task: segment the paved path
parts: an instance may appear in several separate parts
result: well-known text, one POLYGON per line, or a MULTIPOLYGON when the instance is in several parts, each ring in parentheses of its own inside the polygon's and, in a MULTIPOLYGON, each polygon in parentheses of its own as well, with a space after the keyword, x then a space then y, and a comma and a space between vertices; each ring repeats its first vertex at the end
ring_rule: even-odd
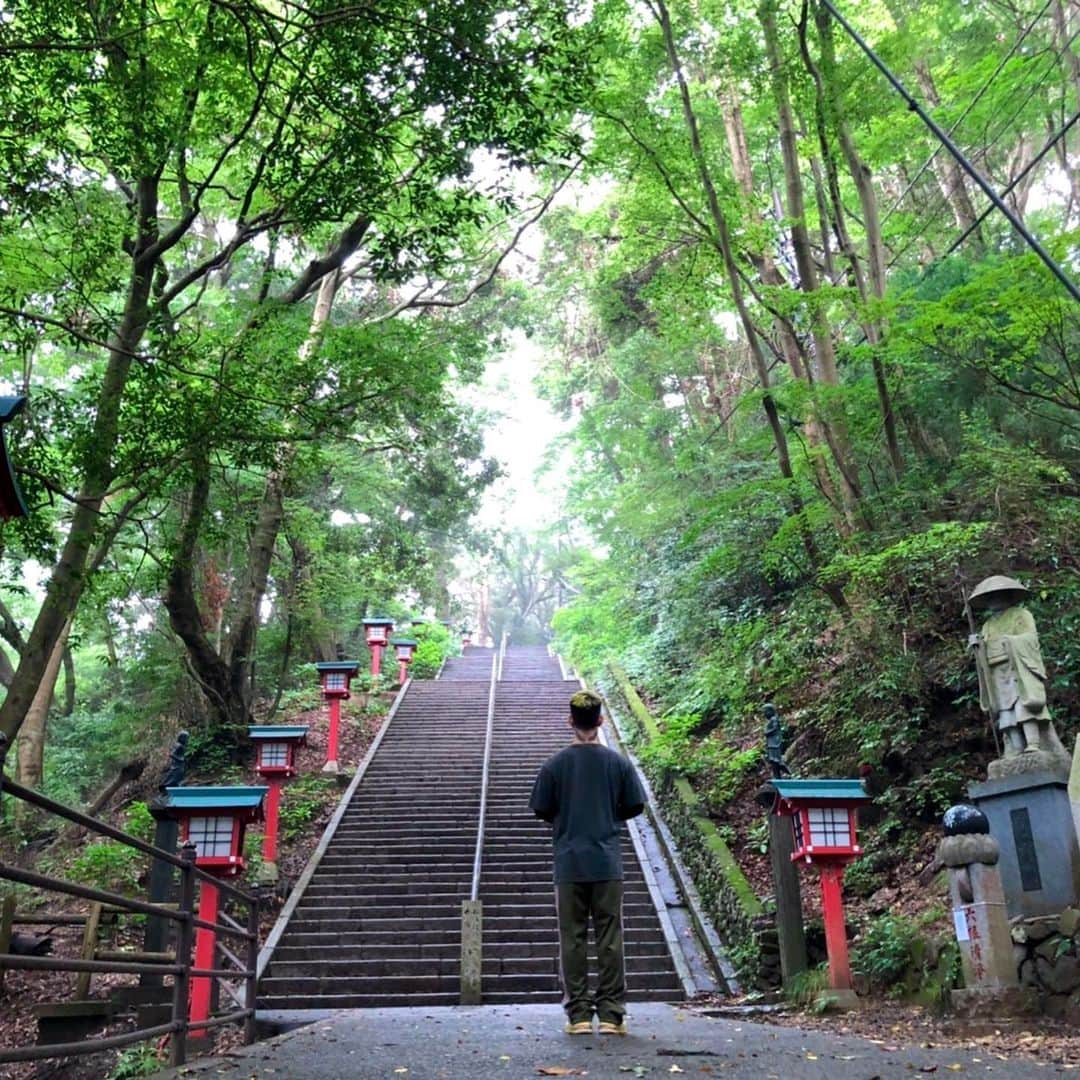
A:
POLYGON ((196 1060, 181 1070, 158 1074, 157 1080, 169 1077, 234 1077, 238 1080, 517 1080, 548 1075, 610 1080, 734 1077, 764 1080, 885 1080, 934 1074, 938 1077, 988 1076, 1018 1080, 1056 1075, 1061 1067, 1019 1059, 1003 1060, 978 1050, 936 1050, 887 1047, 854 1038, 831 1037, 825 1033, 706 1018, 666 1004, 634 1005, 631 1015, 632 1034, 626 1037, 569 1037, 563 1034, 560 1008, 542 1005, 349 1010, 323 1014, 315 1023, 219 1058, 196 1060))

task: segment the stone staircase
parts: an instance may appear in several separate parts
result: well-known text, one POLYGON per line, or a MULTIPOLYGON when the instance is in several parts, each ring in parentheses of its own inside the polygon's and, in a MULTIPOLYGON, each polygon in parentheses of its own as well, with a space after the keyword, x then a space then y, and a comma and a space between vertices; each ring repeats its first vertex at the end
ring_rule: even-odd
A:
POLYGON ((449 661, 440 680, 412 682, 287 927, 259 984, 259 1009, 343 1008, 375 1006, 455 1004, 459 1001, 461 900, 469 894, 475 848, 493 650, 473 648, 462 658, 449 661), (458 678, 458 673, 475 669, 483 678, 458 678))
MULTIPOLYGON (((263 1011, 459 1003, 461 902, 469 897, 477 830, 493 649, 472 647, 447 663, 437 681, 412 681, 315 871, 288 920, 260 980, 258 1006, 263 1011)), ((509 648, 497 692, 481 891, 484 929, 483 1002, 558 1002, 557 939, 551 869, 550 828, 532 815, 527 802, 540 763, 568 742, 568 698, 579 686, 562 680, 558 664, 543 648, 509 648)), ((679 1000, 683 992, 630 840, 625 847, 627 887, 624 907, 630 1000, 679 1000)))

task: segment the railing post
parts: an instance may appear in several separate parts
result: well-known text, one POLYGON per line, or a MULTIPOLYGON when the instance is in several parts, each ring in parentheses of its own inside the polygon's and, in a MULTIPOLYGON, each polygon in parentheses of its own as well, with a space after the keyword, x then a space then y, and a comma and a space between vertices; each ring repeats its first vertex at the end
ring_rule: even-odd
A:
POLYGON ((498 671, 498 657, 493 657, 492 662, 481 783, 481 793, 478 826, 471 886, 469 899, 462 902, 460 969, 460 1000, 463 1005, 480 1004, 482 999, 482 903, 479 898, 485 830, 496 691, 498 671))
POLYGON ((257 896, 252 895, 250 899, 248 919, 248 930, 251 936, 247 943, 246 964, 248 972, 245 982, 245 1008, 251 1011, 245 1020, 244 1033, 245 1044, 250 1044, 256 1041, 256 1020, 255 1016, 257 987, 257 969, 259 949, 259 901, 257 896))
POLYGON ((174 1027, 170 1064, 175 1067, 186 1064, 187 1050, 188 999, 190 988, 190 973, 194 931, 195 864, 196 850, 194 843, 186 843, 180 853, 184 864, 181 869, 181 884, 179 902, 179 912, 184 918, 178 923, 176 960, 181 970, 174 976, 172 1016, 174 1027))

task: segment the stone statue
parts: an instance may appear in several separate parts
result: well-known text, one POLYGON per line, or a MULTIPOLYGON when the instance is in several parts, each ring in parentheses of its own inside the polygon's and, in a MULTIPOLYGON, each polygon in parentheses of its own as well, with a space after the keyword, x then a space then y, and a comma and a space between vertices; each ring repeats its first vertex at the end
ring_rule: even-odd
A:
POLYGON ((779 779, 786 775, 791 777, 791 771, 783 761, 784 739, 783 725, 775 707, 772 703, 764 703, 763 710, 766 720, 765 737, 766 745, 766 760, 771 770, 773 779, 779 779))
POLYGON ((182 785, 185 773, 185 759, 186 747, 189 737, 188 732, 181 730, 177 735, 175 744, 171 752, 163 779, 159 787, 159 792, 164 792, 164 788, 182 785))
POLYGON ((991 777, 1041 769, 1061 770, 1069 768, 1069 758, 1054 729, 1047 706, 1046 675, 1034 618, 1021 604, 1028 594, 1026 587, 1014 579, 997 574, 979 583, 969 598, 969 608, 987 613, 980 631, 970 633, 968 642, 974 653, 979 682, 980 704, 1003 734, 1004 756, 990 770, 991 777))

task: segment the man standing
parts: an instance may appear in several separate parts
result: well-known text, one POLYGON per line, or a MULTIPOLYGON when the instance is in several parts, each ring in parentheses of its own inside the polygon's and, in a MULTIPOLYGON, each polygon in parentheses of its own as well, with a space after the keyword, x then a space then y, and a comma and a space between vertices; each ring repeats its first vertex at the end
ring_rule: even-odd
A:
POLYGON ((560 943, 560 972, 568 1034, 591 1034, 593 1012, 598 1016, 600 1034, 625 1034, 625 982, 622 917, 623 873, 621 845, 623 822, 641 813, 646 799, 630 762, 599 742, 602 700, 586 690, 571 697, 569 722, 574 734, 570 745, 546 761, 534 782, 530 805, 537 816, 553 824, 554 874, 560 943), (594 928, 599 967, 596 994, 589 996, 587 939, 590 917, 594 928))

